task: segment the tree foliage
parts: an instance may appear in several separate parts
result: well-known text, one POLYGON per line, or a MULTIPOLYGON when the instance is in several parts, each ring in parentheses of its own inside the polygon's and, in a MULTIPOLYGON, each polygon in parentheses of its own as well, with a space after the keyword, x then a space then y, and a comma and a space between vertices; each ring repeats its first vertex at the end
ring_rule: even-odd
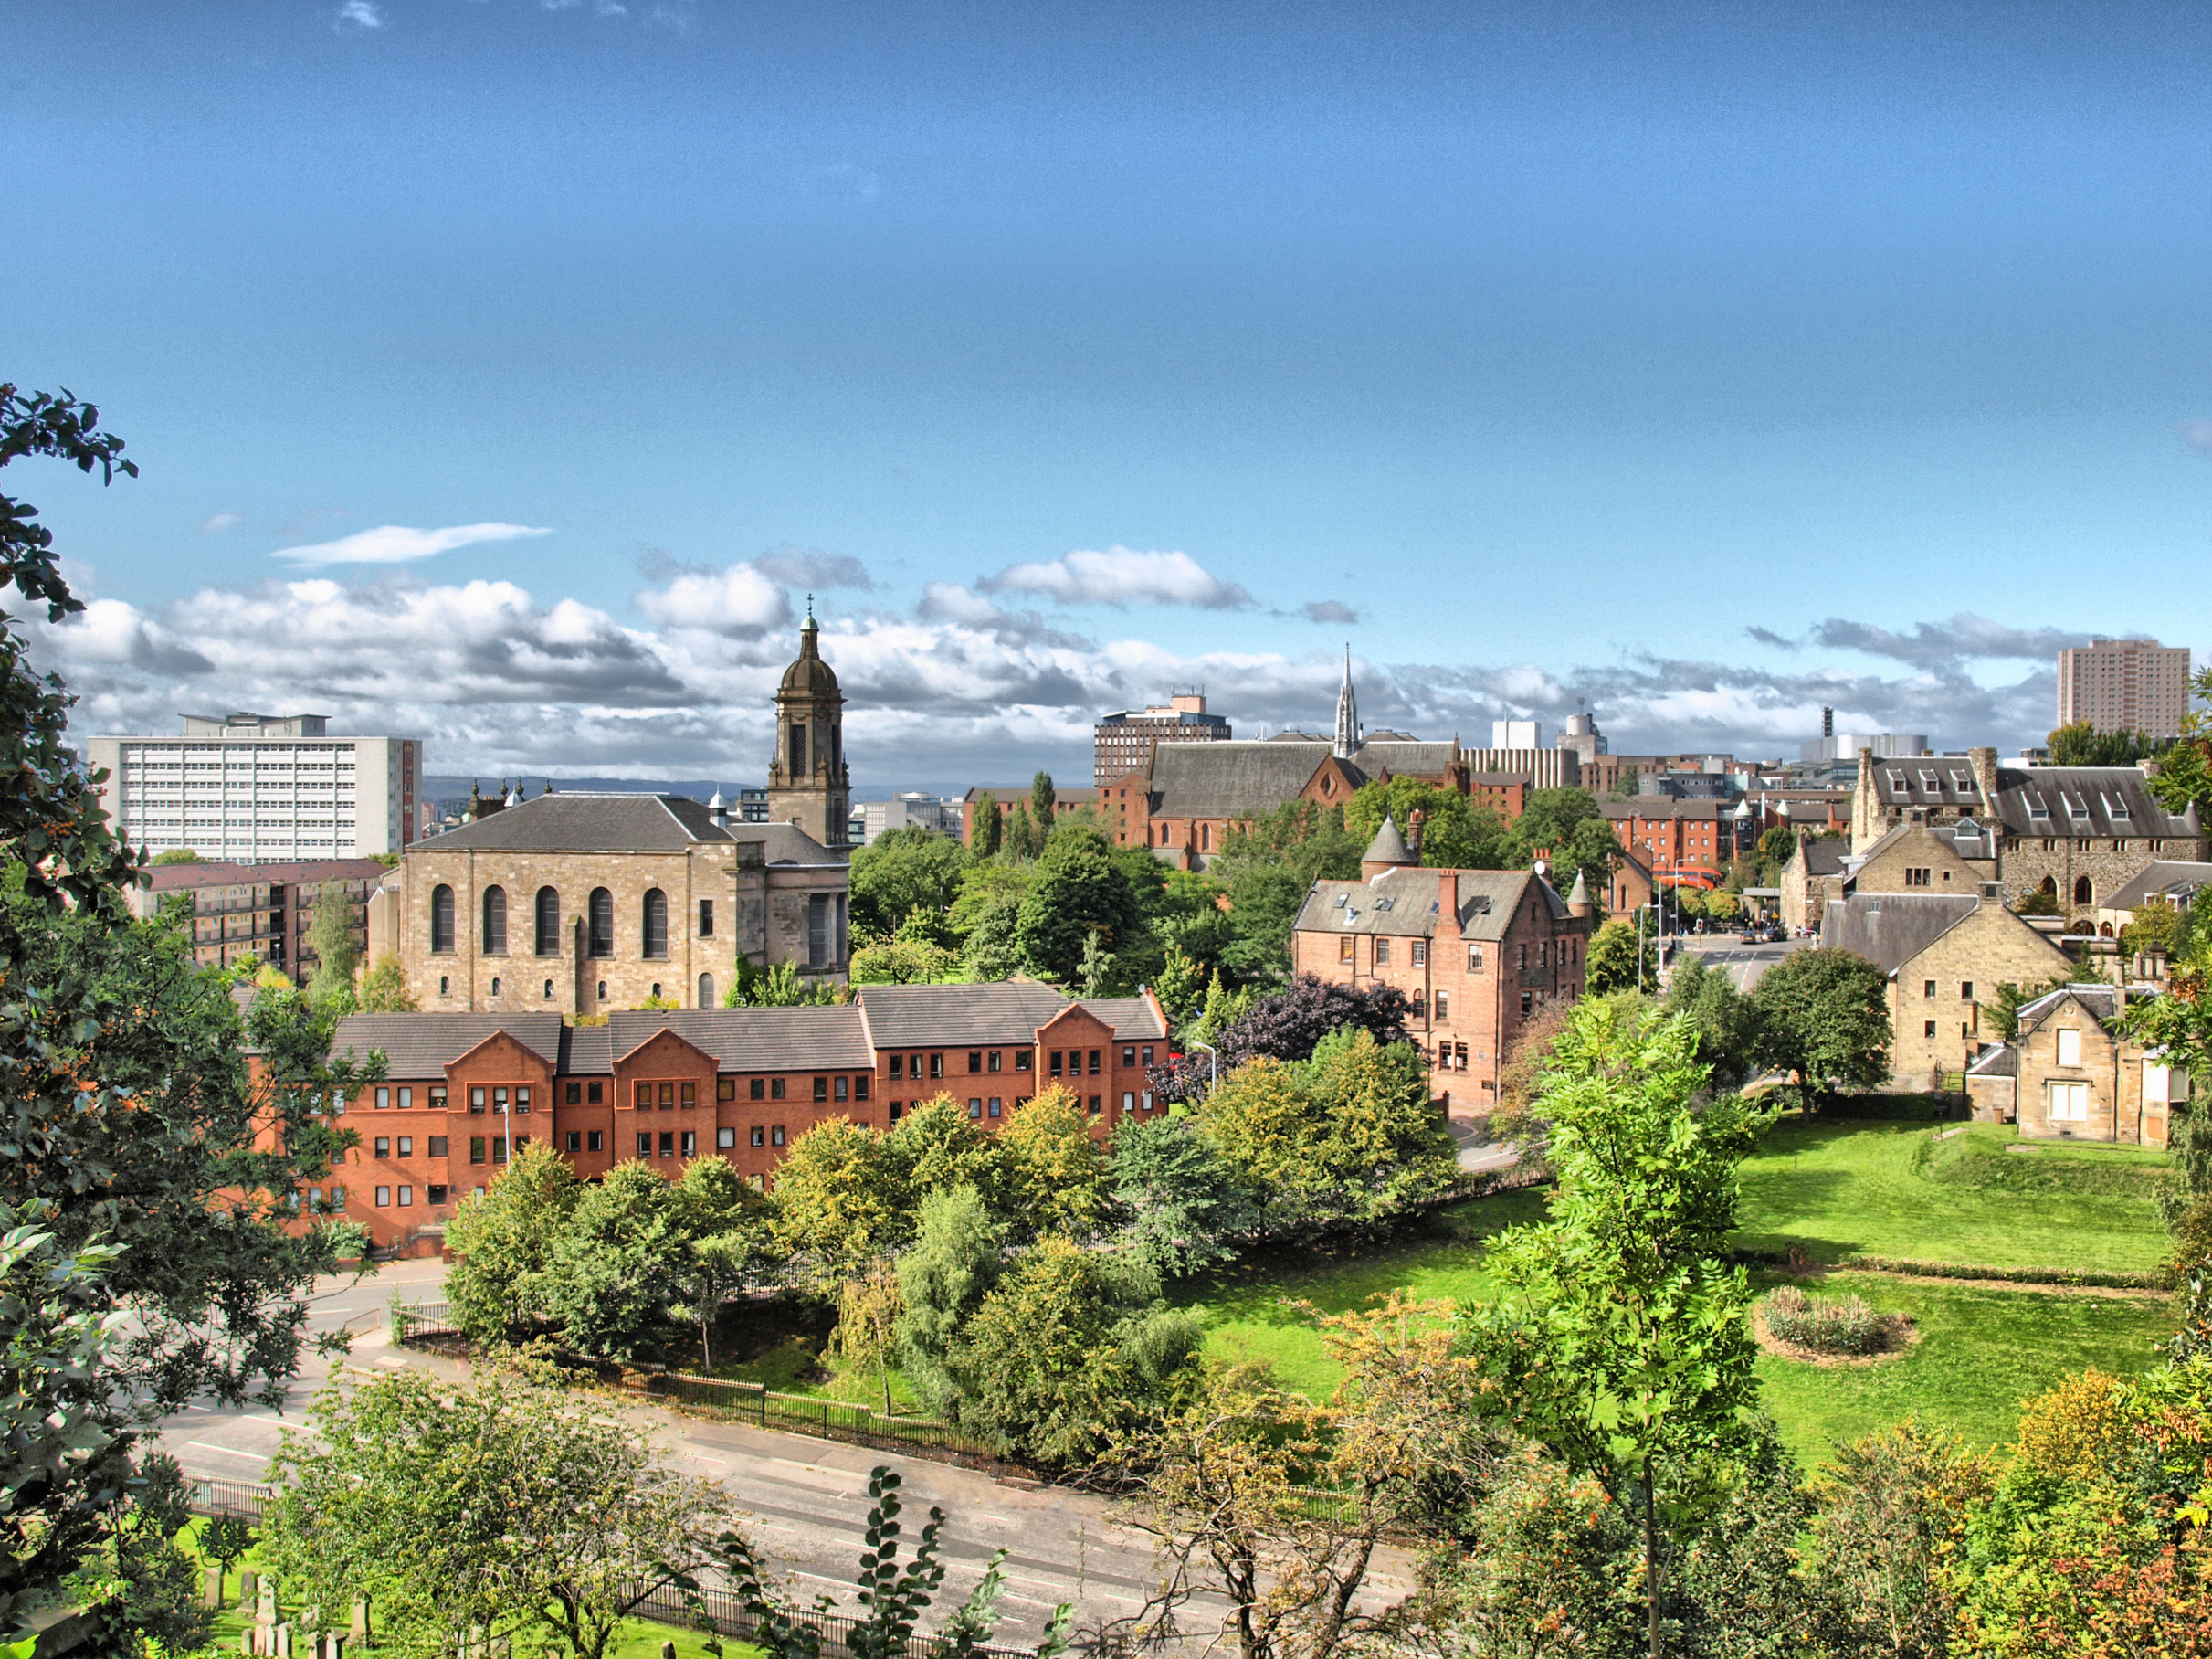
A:
POLYGON ((1796 1074, 1802 1091, 1873 1087, 1887 1079, 1891 1030, 1885 975, 1874 964, 1848 951, 1817 947, 1791 954, 1761 977, 1750 998, 1759 1024, 1753 1056, 1761 1065, 1796 1074))
POLYGON ((1139 922, 1138 905, 1126 873, 1114 859, 1112 847, 1098 830, 1069 824, 1053 834, 1038 864, 1035 879, 1020 903, 1015 938, 1026 963, 1040 976, 1065 984, 1079 975, 1086 946, 1095 938, 1100 948, 1110 950, 1133 937, 1139 922))
POLYGON ((677 1474, 643 1432, 533 1368, 483 1365, 460 1386, 413 1371, 386 1374, 355 1389, 328 1388, 309 1410, 315 1438, 289 1434, 269 1472, 277 1491, 262 1521, 262 1557, 311 1624, 337 1625, 363 1594, 374 1606, 380 1646, 427 1657, 451 1653, 455 1633, 477 1629, 503 1644, 548 1646, 582 1659, 605 1659, 627 1613, 649 1592, 705 1565, 731 1513, 719 1489, 677 1474))
POLYGON ((934 1191, 922 1200, 916 1243, 898 1263, 902 1307, 894 1330, 908 1381, 932 1411, 951 1411, 957 1398, 957 1385, 945 1367, 961 1331, 1002 1275, 1006 1266, 1005 1231, 974 1187, 953 1186, 934 1191))
POLYGON ((1110 1178, 1114 1206, 1126 1220, 1120 1236, 1124 1247, 1166 1279, 1185 1277, 1235 1258, 1236 1242, 1254 1228, 1258 1214, 1241 1179, 1193 1118, 1125 1122, 1115 1131, 1111 1147, 1110 1178))
POLYGON ((1019 1231, 1034 1235, 1059 1234, 1083 1240, 1098 1230, 1108 1209, 1108 1180, 1105 1164, 1079 1098, 1063 1085, 1049 1085, 1018 1109, 997 1138, 1003 1148, 1006 1213, 1019 1231))
MULTIPOLYGON (((1689 1019, 1662 1017, 1637 1000, 1593 999, 1575 1008, 1544 1072, 1541 1109, 1552 1124, 1550 1158, 1557 1178, 1546 1222, 1502 1234, 1489 1258, 1502 1292, 1486 1310, 1481 1347, 1516 1426, 1577 1473, 1594 1475, 1637 1514, 1645 1544, 1644 1591, 1652 1654, 1658 1654, 1663 1593, 1659 1574, 1661 1466, 1722 1463, 1747 1449, 1742 1412, 1756 1400, 1748 1277, 1727 1261, 1737 1201, 1736 1165, 1750 1145, 1752 1122, 1733 1100, 1695 1106, 1706 1080, 1689 1019)), ((1696 1512, 1696 1481, 1679 1481, 1672 1495, 1675 1512, 1696 1512)))
POLYGON ((943 914, 953 904, 970 861, 969 851, 956 840, 915 827, 892 831, 851 853, 851 924, 856 933, 870 936, 890 935, 917 908, 930 914, 943 914))
POLYGON ((2047 739, 2051 765, 2058 766, 2132 766, 2166 747, 2165 742, 2126 728, 2099 733, 2086 718, 2049 731, 2047 739))
POLYGON ((499 1341, 549 1316, 546 1281, 555 1246, 574 1209, 581 1186, 567 1161, 547 1145, 535 1143, 517 1149, 510 1165, 484 1190, 463 1199, 448 1225, 448 1243, 458 1258, 445 1278, 447 1297, 458 1327, 479 1342, 499 1341))
POLYGON ((1592 937, 1585 956, 1585 989, 1590 996, 1652 990, 1658 988, 1660 967, 1656 930, 1647 920, 1613 918, 1601 925, 1592 937), (1642 958, 1639 973, 1639 948, 1642 958))

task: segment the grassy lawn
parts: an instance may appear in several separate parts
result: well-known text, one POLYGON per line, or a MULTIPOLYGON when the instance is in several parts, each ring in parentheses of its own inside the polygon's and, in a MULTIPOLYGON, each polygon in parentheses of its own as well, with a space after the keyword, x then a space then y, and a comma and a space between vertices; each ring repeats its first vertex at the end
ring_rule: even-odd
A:
MULTIPOLYGON (((1815 1124, 1810 1130, 1781 1129, 1746 1171, 1747 1209, 1773 1245, 1830 1240, 1829 1256, 1849 1249, 1923 1259, 2133 1267, 2155 1266, 2165 1246, 2143 1184, 2156 1177, 2164 1157, 2078 1147, 2009 1151, 2010 1133, 1984 1125, 1936 1147, 1924 1129, 1899 1133, 1890 1125, 1815 1124), (1794 1194, 1809 1203, 1805 1212, 1780 1208, 1794 1194), (2070 1215, 2080 1231, 2065 1232, 2052 1218, 2070 1215), (1857 1202, 1866 1214, 1840 1238, 1857 1202)), ((2144 1369, 2175 1318, 2164 1296, 2101 1297, 1840 1272, 1828 1276, 1827 1289, 1857 1293, 1880 1309, 1911 1315, 1922 1338, 1905 1357, 1875 1366, 1824 1368, 1764 1356, 1758 1364, 1766 1400, 1796 1453, 1809 1464, 1825 1458, 1829 1446, 1914 1413, 1986 1445, 2011 1439, 2020 1400, 2087 1366, 2124 1374, 2144 1369)), ((1209 1351, 1219 1358, 1266 1361, 1288 1387, 1324 1400, 1342 1376, 1298 1300, 1329 1314, 1360 1307, 1389 1289, 1467 1302, 1485 1294, 1484 1240, 1503 1228, 1543 1217, 1543 1193, 1533 1189, 1461 1205, 1433 1216, 1399 1242, 1355 1254, 1280 1253, 1247 1262, 1185 1287, 1178 1299, 1206 1317, 1209 1351)))
MULTIPOLYGON (((2138 1373, 2154 1361, 2154 1347, 2175 1328, 2171 1304, 2162 1296, 2101 1297, 1902 1279, 1876 1273, 1837 1273, 1817 1287, 1831 1294, 1854 1293, 1880 1311, 1908 1314, 1922 1338, 1901 1357, 1873 1365, 1823 1367, 1763 1354, 1757 1367, 1766 1404, 1801 1461, 1810 1467, 1824 1459, 1831 1446, 1914 1414, 1984 1445, 2001 1445, 2014 1436, 2021 1400, 2048 1389, 2065 1373, 2093 1367, 2120 1375, 2138 1373)), ((1757 1282, 1764 1288, 1778 1281, 1764 1274, 1757 1282)))
POLYGON ((1775 1126, 1743 1170, 1743 1241, 1749 1247, 1775 1250, 1801 1244, 1815 1261, 1835 1262, 1856 1252, 1903 1259, 2014 1266, 2144 1271, 2158 1266, 2168 1250, 2152 1197, 2167 1156, 2144 1148, 2022 1143, 2007 1125, 1975 1125, 1939 1144, 1926 1125, 1817 1119, 1805 1125, 1791 1117, 1775 1126))

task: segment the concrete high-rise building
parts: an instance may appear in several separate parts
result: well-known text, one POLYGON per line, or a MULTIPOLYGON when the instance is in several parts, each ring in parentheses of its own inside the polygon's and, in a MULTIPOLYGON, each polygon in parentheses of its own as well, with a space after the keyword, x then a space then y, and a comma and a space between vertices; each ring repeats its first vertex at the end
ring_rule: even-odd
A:
POLYGON ((1162 743, 1227 742, 1234 735, 1228 720, 1207 712, 1206 696, 1201 691, 1174 692, 1167 704, 1110 713, 1094 725, 1094 787, 1102 787, 1111 780, 1149 774, 1155 747, 1162 743))
POLYGON ((2086 721, 2100 734, 2129 729, 2154 738, 2177 736, 2188 705, 2192 655, 2187 648, 2165 648, 2152 639, 2096 639, 2088 647, 2061 650, 2058 657, 2057 724, 2062 726, 2086 721))
POLYGON ((1541 747, 1541 723, 1533 720, 1524 721, 1508 719, 1492 721, 1490 746, 1495 749, 1536 749, 1541 747))
POLYGON ((117 837, 153 854, 188 850, 208 859, 240 863, 363 858, 399 852, 416 837, 416 795, 422 774, 421 743, 414 738, 329 734, 325 715, 268 716, 239 712, 226 716, 184 716, 183 737, 95 735, 86 745, 88 766, 109 774, 100 797, 117 837))

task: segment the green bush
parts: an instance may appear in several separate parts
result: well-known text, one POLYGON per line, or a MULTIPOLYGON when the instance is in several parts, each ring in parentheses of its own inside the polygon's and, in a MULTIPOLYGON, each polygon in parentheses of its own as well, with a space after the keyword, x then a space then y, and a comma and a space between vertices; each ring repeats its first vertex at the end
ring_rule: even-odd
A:
POLYGON ((1861 1356, 1880 1353, 1891 1345, 1894 1327, 1891 1317, 1877 1313, 1855 1294, 1836 1297, 1810 1294, 1796 1285, 1784 1285, 1770 1293, 1762 1305, 1766 1329, 1776 1340, 1822 1355, 1861 1356))

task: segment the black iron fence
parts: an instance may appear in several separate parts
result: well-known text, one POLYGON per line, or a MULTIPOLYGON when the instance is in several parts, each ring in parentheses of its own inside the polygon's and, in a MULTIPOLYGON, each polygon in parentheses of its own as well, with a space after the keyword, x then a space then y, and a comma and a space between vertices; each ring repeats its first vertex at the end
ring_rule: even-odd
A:
POLYGON ((680 1400, 688 1406, 705 1409, 727 1419, 832 1438, 844 1437, 987 1454, 989 1450, 938 1421, 884 1414, 862 1404, 776 1391, 758 1384, 672 1373, 645 1373, 641 1380, 644 1393, 680 1400))

